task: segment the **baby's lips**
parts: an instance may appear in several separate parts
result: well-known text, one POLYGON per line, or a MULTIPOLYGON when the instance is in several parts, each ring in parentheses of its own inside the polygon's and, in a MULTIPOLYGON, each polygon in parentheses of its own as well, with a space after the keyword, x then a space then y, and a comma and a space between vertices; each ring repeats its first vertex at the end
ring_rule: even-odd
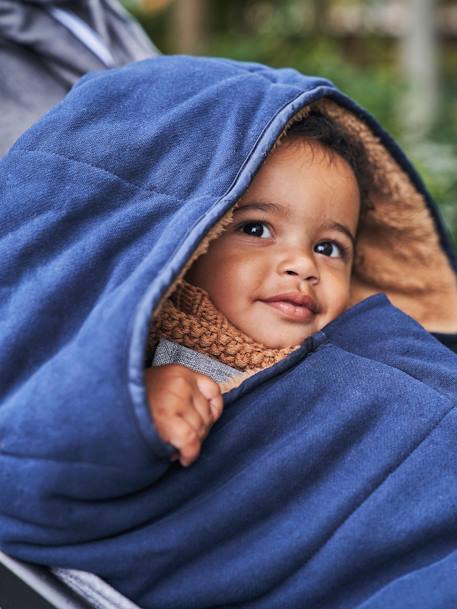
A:
POLYGON ((298 292, 287 292, 278 294, 263 300, 266 303, 271 304, 283 302, 288 303, 294 306, 300 307, 304 307, 310 310, 313 314, 317 314, 319 312, 319 308, 317 303, 314 298, 309 295, 298 292))

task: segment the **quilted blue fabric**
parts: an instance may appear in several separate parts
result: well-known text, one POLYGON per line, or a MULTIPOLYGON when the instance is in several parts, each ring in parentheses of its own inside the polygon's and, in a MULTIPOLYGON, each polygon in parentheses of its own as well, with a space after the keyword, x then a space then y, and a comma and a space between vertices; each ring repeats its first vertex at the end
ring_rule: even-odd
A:
MULTIPOLYGON (((329 97, 366 120, 421 191, 421 182, 399 148, 372 118, 325 79, 307 77, 289 69, 278 70, 225 60, 164 57, 83 78, 66 99, 26 133, 0 164, 1 390, 0 423, 0 544, 3 550, 21 559, 94 572, 145 609, 286 608, 327 609, 450 609, 457 606, 457 357, 380 294, 363 301, 309 339, 286 359, 246 380, 225 396, 225 411, 206 439, 200 459, 187 470, 169 461, 170 449, 156 434, 148 410, 143 380, 145 345, 152 311, 210 228, 240 197, 291 116, 315 99, 329 97)), ((427 195, 443 249, 455 264, 435 208, 427 195)))

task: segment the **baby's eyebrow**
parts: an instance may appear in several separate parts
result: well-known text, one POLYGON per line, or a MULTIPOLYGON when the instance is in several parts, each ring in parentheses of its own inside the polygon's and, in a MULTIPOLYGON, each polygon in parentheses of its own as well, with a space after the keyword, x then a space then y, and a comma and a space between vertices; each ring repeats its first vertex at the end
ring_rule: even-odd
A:
POLYGON ((322 229, 327 230, 335 230, 340 232, 346 235, 351 241, 354 248, 356 244, 356 240, 350 229, 346 225, 336 222, 323 224, 322 229))
POLYGON ((257 211, 270 212, 276 215, 286 215, 286 209, 282 206, 274 203, 266 202, 262 202, 253 202, 240 205, 234 208, 233 212, 236 213, 242 211, 251 210, 257 211))

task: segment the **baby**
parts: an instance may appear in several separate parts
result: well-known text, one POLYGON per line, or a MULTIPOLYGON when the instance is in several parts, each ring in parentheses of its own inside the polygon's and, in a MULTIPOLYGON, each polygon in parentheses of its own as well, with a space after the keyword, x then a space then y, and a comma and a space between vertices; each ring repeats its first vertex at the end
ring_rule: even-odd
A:
MULTIPOLYGON (((257 366, 243 366, 245 371, 258 369, 283 357, 342 313, 349 305, 350 283, 357 229, 365 193, 364 153, 360 145, 353 141, 335 124, 318 113, 314 113, 293 126, 279 145, 266 160, 245 194, 235 207, 230 225, 210 245, 206 253, 196 260, 188 272, 183 287, 178 288, 179 298, 174 300, 179 310, 185 309, 185 301, 204 299, 215 317, 234 334, 238 344, 255 345, 260 353, 269 354, 270 358, 261 357, 257 366)), ((224 408, 220 385, 213 378, 181 364, 169 363, 146 369, 146 381, 151 412, 158 434, 180 452, 174 456, 186 467, 197 459, 204 439, 224 408)), ((224 361, 224 345, 229 341, 220 336, 219 360, 231 376, 239 374, 241 365, 228 367, 224 361)), ((192 345, 204 359, 208 357, 197 341, 192 345)), ((198 320, 201 306, 187 310, 198 320)))

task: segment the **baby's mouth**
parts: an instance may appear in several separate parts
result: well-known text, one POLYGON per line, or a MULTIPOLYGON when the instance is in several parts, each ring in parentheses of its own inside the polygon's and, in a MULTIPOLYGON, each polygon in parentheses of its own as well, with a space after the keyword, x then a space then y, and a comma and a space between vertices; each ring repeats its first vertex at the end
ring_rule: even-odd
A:
POLYGON ((318 305, 312 297, 296 292, 290 292, 288 293, 282 293, 266 299, 260 300, 265 304, 279 311, 286 318, 299 322, 309 322, 319 311, 318 305))

